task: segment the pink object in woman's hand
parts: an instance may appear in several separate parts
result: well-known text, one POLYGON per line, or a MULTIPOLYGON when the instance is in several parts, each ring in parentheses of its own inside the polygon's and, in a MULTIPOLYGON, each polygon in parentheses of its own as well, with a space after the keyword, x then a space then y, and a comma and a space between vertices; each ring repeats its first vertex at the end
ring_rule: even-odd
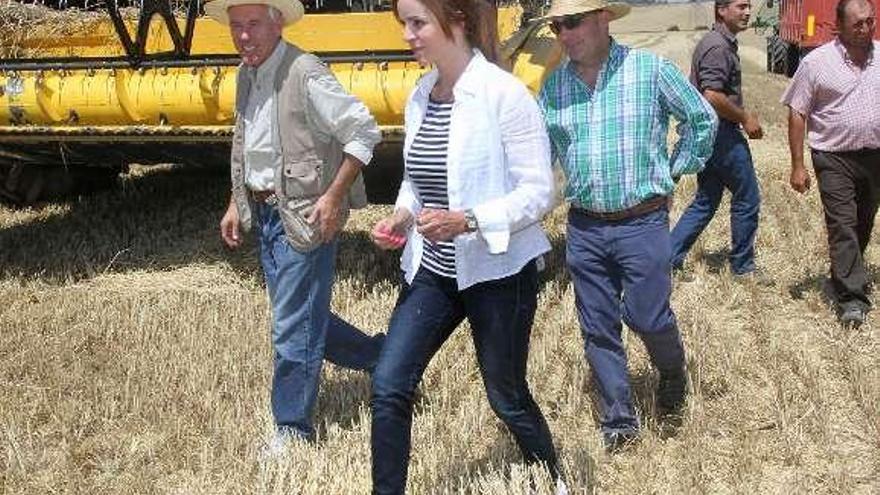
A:
POLYGON ((376 232, 376 236, 389 243, 397 247, 401 247, 406 241, 406 237, 402 235, 394 233, 387 225, 383 224, 377 227, 376 232))

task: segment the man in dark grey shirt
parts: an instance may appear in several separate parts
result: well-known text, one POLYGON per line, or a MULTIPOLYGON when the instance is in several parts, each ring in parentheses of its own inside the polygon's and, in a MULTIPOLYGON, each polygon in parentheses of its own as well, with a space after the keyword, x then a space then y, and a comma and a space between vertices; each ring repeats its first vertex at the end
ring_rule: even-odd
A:
POLYGON ((713 153, 704 170, 698 174, 698 189, 695 197, 671 233, 673 269, 681 269, 690 248, 714 216, 725 188, 731 190, 731 243, 730 258, 731 270, 735 276, 752 278, 755 274, 754 240, 758 224, 760 194, 749 147, 739 127, 752 139, 761 139, 763 132, 756 115, 744 110, 741 85, 742 77, 736 34, 748 28, 751 8, 750 0, 715 0, 715 12, 716 22, 712 30, 704 36, 695 49, 692 60, 691 80, 717 112, 720 122, 713 153))

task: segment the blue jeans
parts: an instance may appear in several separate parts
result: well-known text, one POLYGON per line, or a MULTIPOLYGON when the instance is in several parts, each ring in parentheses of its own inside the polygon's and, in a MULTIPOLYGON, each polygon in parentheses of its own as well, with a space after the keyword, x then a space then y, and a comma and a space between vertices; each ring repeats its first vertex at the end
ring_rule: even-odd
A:
POLYGON ((731 247, 730 258, 731 270, 736 274, 744 274, 755 270, 754 243, 759 219, 760 193, 748 143, 738 128, 732 124, 722 121, 718 130, 713 153, 703 171, 698 174, 698 187, 694 200, 685 211, 672 231, 672 266, 680 269, 689 250, 712 219, 720 203, 725 188, 731 191, 731 247))
POLYGON ((331 291, 334 278, 337 241, 325 244, 308 253, 302 253, 292 248, 287 241, 277 209, 265 204, 255 204, 254 213, 259 230, 260 259, 264 272, 273 315, 272 338, 274 353, 274 372, 271 395, 273 414, 279 429, 306 439, 314 439, 312 414, 316 400, 323 358, 346 368, 369 371, 375 367, 383 340, 383 336, 369 337, 330 312, 331 291))
POLYGON ((371 446, 372 458, 373 492, 379 494, 402 494, 405 490, 411 445, 411 428, 414 393, 430 360, 465 317, 470 323, 480 371, 491 407, 512 432, 527 462, 544 462, 554 476, 558 475, 556 454, 548 426, 528 387, 526 373, 530 334, 537 303, 538 279, 536 265, 532 260, 517 274, 501 279, 480 283, 459 292, 455 280, 437 275, 425 269, 419 270, 411 284, 402 287, 390 324, 388 335, 373 377, 371 446))
POLYGON ((599 398, 601 428, 605 434, 637 431, 639 424, 633 406, 627 368, 627 356, 621 337, 622 321, 641 338, 653 363, 661 372, 681 370, 684 365, 684 354, 675 317, 670 306, 671 285, 669 260, 670 250, 667 209, 663 208, 644 215, 620 221, 598 220, 573 211, 569 213, 567 237, 566 260, 572 276, 580 325, 585 344, 585 356, 591 368, 599 398))

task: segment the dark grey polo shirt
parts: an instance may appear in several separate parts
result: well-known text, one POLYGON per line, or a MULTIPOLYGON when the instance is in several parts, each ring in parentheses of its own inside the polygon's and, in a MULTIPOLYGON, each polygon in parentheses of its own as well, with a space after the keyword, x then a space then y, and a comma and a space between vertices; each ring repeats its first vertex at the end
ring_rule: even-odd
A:
POLYGON ((737 106, 743 108, 743 103, 741 81, 741 66, 738 54, 738 44, 736 38, 723 23, 716 22, 712 29, 700 41, 693 52, 690 78, 691 82, 702 92, 709 89, 723 93, 737 106))

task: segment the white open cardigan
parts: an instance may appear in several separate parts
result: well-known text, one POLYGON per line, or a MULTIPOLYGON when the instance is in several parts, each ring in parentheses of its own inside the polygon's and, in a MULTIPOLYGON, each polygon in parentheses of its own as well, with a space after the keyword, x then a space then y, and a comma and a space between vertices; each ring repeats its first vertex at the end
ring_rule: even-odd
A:
MULTIPOLYGON (((539 221, 554 204, 554 185, 549 142, 542 114, 535 100, 522 83, 512 75, 487 60, 475 49, 474 56, 453 88, 454 102, 451 114, 447 160, 447 182, 450 211, 472 209, 477 219, 478 231, 455 237, 457 281, 459 291, 480 282, 502 278, 519 272, 526 263, 551 249, 539 221)), ((405 158, 425 115, 430 92, 437 80, 438 73, 436 69, 422 77, 408 100, 405 111, 405 158)), ((411 283, 420 266, 424 239, 413 227, 409 232, 401 263, 407 282, 411 283)), ((422 206, 411 181, 405 173, 395 205, 417 216, 422 206)))

